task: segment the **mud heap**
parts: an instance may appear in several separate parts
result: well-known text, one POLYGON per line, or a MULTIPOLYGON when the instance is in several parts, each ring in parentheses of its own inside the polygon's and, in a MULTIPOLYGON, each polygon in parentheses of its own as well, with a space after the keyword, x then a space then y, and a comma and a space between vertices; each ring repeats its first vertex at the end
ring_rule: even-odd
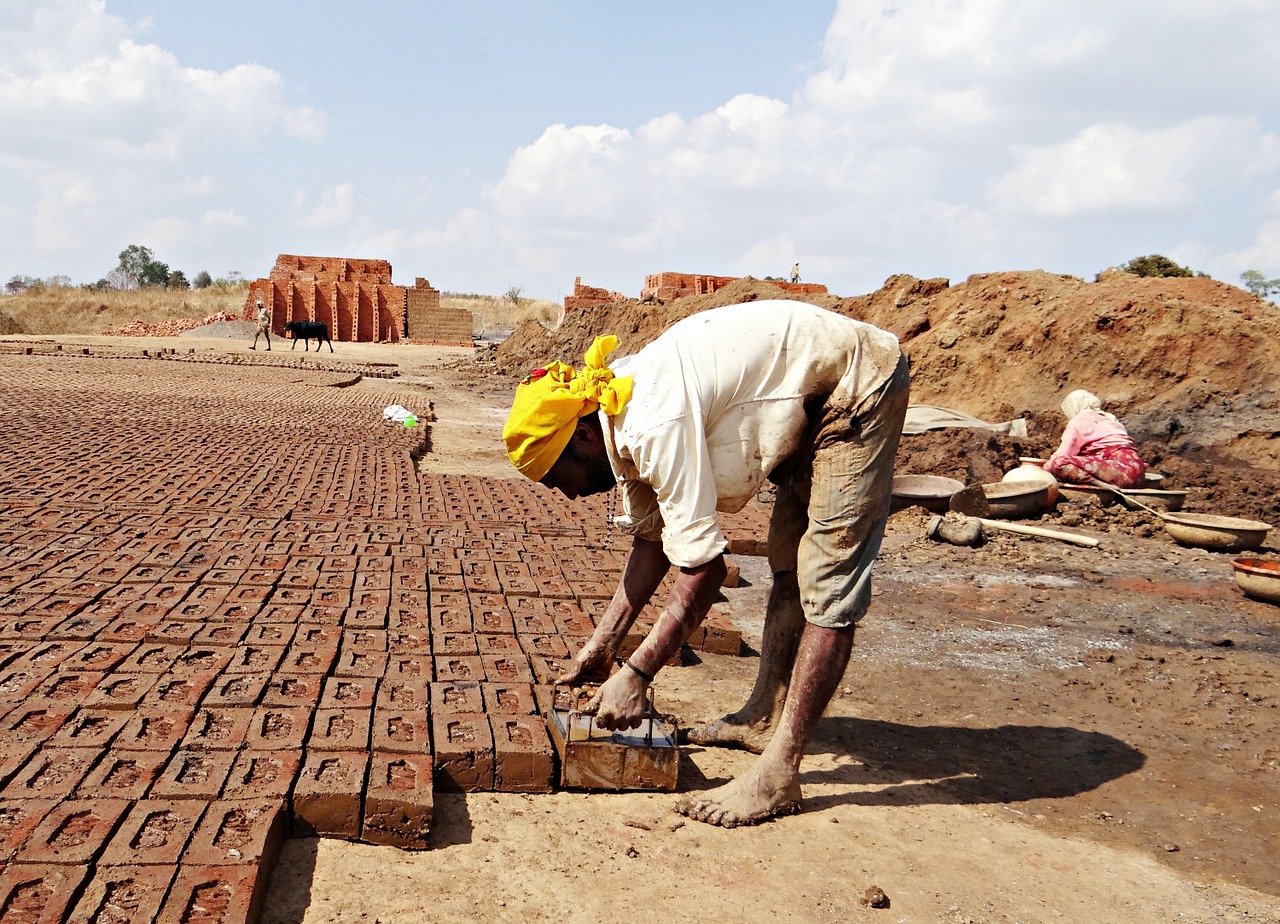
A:
MULTIPOLYGON (((1280 508, 1280 308, 1241 289, 1206 278, 1148 278, 1117 271, 1103 272, 1095 282, 1039 271, 978 274, 953 287, 947 280, 894 276, 874 293, 853 298, 813 294, 802 299, 890 330, 899 337, 912 366, 912 402, 948 407, 989 421, 1028 417, 1029 436, 1021 441, 980 431, 940 431, 904 440, 898 470, 949 475, 966 481, 991 480, 1016 464, 1017 455, 1044 455, 1053 450, 1065 422, 1058 410, 1062 397, 1077 387, 1093 391, 1124 420, 1151 464, 1169 476, 1170 485, 1196 486, 1198 510, 1278 521, 1280 508)), ((791 297, 770 283, 744 278, 712 294, 657 304, 626 300, 572 313, 555 332, 529 320, 497 350, 498 367, 514 376, 555 357, 577 364, 595 335, 615 332, 620 338, 620 353, 635 352, 680 318, 712 307, 761 299, 791 297)))

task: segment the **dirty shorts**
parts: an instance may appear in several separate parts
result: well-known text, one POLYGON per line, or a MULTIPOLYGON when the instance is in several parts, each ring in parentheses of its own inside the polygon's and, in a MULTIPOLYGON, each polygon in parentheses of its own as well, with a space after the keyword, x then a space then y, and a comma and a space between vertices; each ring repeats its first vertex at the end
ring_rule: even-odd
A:
POLYGON ((769 530, 768 553, 772 572, 796 571, 802 606, 807 622, 826 628, 845 628, 857 622, 869 609, 871 567, 879 551, 889 511, 894 461, 909 400, 909 370, 905 355, 884 385, 855 408, 823 406, 810 427, 811 437, 791 473, 779 481, 769 530))

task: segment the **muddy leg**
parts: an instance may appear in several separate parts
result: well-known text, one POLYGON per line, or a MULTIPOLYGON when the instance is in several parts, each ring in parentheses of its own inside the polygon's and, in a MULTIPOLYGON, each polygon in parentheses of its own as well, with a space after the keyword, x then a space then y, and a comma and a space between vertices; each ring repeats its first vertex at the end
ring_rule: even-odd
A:
POLYGON ((761 648, 761 661, 751 695, 740 709, 721 718, 690 730, 689 740, 699 745, 741 748, 759 754, 765 749, 780 717, 790 681, 798 647, 805 624, 796 573, 790 571, 775 573, 767 608, 761 648))
POLYGON ((855 628, 830 629, 806 624, 801 637, 789 689, 777 731, 753 766, 743 775, 725 785, 704 793, 690 794, 677 804, 676 811, 693 819, 725 827, 755 824, 772 817, 799 811, 801 800, 798 773, 806 744, 843 675, 851 650, 855 628))

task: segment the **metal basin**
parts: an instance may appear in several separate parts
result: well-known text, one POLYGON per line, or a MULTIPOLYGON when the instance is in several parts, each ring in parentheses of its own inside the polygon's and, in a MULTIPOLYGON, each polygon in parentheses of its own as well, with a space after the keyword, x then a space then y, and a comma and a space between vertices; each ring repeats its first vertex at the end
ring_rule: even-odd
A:
POLYGON ((1173 512, 1182 510, 1188 491, 1148 489, 1127 489, 1118 495, 1120 502, 1130 509, 1142 509, 1128 502, 1130 498, 1148 507, 1173 512))
POLYGON ((996 483, 989 483, 982 486, 990 511, 989 517, 996 519, 1008 519, 1036 515, 1042 513, 1049 505, 1049 497, 1050 485, 1043 481, 1003 481, 996 483))
POLYGON ((1236 581, 1246 595, 1269 602, 1280 604, 1280 562, 1252 559, 1238 559, 1232 562, 1236 581))
POLYGON ((1253 549, 1262 544, 1268 532, 1272 527, 1268 524, 1246 519, 1205 514, 1179 512, 1161 515, 1165 530, 1180 544, 1218 551, 1235 551, 1253 549))
POLYGON ((892 482, 892 508, 897 511, 912 506, 920 506, 934 513, 946 513, 949 509, 950 497, 964 488, 964 484, 958 480, 941 476, 904 474, 894 476, 892 482))

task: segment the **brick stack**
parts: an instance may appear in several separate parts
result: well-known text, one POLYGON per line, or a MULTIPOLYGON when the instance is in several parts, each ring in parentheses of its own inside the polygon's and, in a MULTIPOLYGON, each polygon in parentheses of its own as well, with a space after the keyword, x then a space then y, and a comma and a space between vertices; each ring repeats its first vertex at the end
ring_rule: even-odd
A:
POLYGON ((272 331, 283 337, 285 324, 294 321, 324 321, 334 341, 375 342, 397 342, 411 337, 421 342, 472 344, 471 312, 440 308, 439 292, 419 277, 412 289, 392 284, 392 265, 384 260, 304 256, 281 254, 268 277, 251 281, 242 314, 243 320, 256 320, 256 302, 261 299, 271 315, 272 331))
MULTIPOLYGON (((605 531, 603 504, 568 504, 533 483, 462 476, 421 477, 414 461, 425 449, 425 428, 385 427, 380 409, 391 401, 413 407, 415 396, 325 386, 326 372, 250 365, 219 379, 192 364, 71 356, 54 363, 24 354, 0 356, 0 420, 8 437, 0 452, 0 889, 0 917, 48 921, 94 920, 123 903, 138 920, 189 920, 197 905, 218 921, 253 921, 284 836, 322 835, 411 848, 428 847, 434 789, 548 792, 557 775, 544 721, 555 675, 591 630, 623 567, 623 543, 605 531)), ((740 632, 715 613, 692 643, 705 651, 738 651, 740 632)), ((632 648, 656 614, 650 607, 626 642, 632 648)))
MULTIPOLYGON (((641 299, 655 299, 666 302, 682 297, 711 294, 742 278, 670 272, 646 275, 644 286, 641 292, 641 299)), ((793 295, 804 295, 827 294, 827 287, 819 284, 786 282, 781 280, 769 280, 769 284, 793 295)))

